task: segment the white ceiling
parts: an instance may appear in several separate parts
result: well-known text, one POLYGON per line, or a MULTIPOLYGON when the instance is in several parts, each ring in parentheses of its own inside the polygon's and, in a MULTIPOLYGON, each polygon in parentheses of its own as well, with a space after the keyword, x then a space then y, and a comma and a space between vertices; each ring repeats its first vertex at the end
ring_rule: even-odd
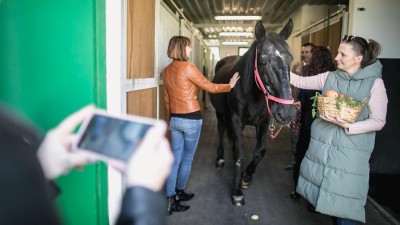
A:
POLYGON ((252 41, 254 37, 238 37, 240 36, 222 37, 218 34, 221 32, 232 32, 236 31, 243 32, 253 32, 256 21, 235 20, 233 21, 216 21, 213 16, 224 15, 261 15, 263 23, 266 29, 275 29, 279 27, 283 27, 290 15, 297 11, 305 4, 314 5, 328 5, 334 7, 340 5, 348 5, 349 0, 163 0, 169 8, 175 12, 181 13, 185 19, 192 23, 192 25, 202 36, 204 41, 211 45, 218 45, 223 41, 252 41))

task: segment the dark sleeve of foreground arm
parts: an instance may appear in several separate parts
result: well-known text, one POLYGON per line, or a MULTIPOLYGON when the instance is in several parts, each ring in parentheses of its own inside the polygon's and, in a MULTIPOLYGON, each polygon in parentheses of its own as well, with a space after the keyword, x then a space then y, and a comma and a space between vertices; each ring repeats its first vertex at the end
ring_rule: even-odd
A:
POLYGON ((165 220, 167 208, 166 197, 160 193, 154 192, 148 189, 141 187, 135 187, 127 189, 122 201, 121 211, 119 217, 117 221, 117 225, 164 225, 166 224, 165 220))
POLYGON ((40 132, 26 121, 14 116, 17 113, 12 113, 0 104, 0 224, 3 225, 57 225, 61 223, 52 198, 49 182, 45 177, 39 162, 36 156, 36 152, 40 144, 41 138, 40 132))

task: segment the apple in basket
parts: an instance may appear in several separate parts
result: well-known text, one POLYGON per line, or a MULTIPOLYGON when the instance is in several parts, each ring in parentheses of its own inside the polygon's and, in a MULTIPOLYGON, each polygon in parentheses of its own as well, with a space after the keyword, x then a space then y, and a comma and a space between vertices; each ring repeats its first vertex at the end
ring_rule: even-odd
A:
POLYGON ((340 95, 334 90, 330 89, 331 90, 327 90, 324 95, 326 97, 336 98, 340 95))

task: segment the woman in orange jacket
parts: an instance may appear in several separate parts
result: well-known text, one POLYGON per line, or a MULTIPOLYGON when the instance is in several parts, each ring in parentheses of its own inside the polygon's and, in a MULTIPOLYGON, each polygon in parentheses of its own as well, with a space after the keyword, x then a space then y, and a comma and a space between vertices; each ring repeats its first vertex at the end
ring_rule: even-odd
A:
POLYGON ((208 92, 215 93, 230 92, 239 78, 238 73, 233 76, 228 84, 215 84, 207 80, 205 76, 198 70, 196 66, 188 61, 191 50, 191 42, 189 38, 182 36, 175 36, 170 39, 167 53, 169 58, 174 60, 163 70, 164 90, 164 97, 169 127, 171 134, 171 147, 174 157, 174 163, 167 181, 166 188, 166 194, 168 201, 168 205, 167 214, 170 215, 174 212, 182 212, 188 210, 191 206, 181 205, 179 201, 187 201, 193 198, 195 194, 183 192, 190 174, 193 159, 199 140, 202 124, 202 117, 197 95, 199 88, 203 89, 208 92))

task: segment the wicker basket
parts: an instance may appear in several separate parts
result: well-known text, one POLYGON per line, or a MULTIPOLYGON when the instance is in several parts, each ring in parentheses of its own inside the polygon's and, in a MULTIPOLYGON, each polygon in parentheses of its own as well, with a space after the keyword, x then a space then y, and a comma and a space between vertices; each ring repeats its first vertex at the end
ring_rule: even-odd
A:
POLYGON ((338 103, 336 99, 337 98, 319 96, 317 100, 318 104, 317 103, 319 114, 325 116, 334 117, 338 116, 343 120, 349 123, 354 123, 362 109, 364 105, 364 104, 356 106, 350 106, 343 102, 338 103))

